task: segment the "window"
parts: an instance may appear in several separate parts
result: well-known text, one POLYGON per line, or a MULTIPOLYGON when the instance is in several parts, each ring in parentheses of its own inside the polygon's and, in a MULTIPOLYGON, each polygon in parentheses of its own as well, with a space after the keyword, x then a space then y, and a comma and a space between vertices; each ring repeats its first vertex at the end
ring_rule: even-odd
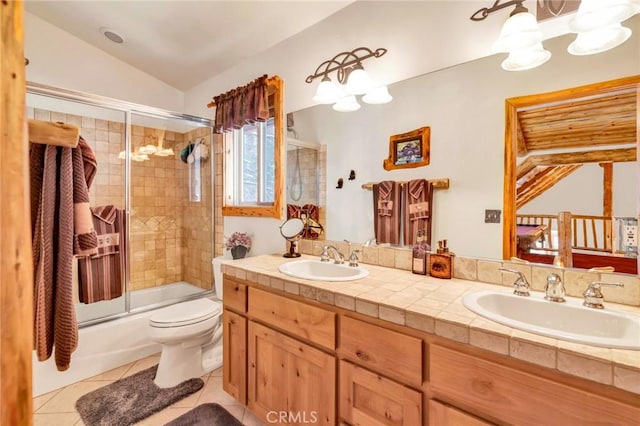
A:
POLYGON ((281 163, 280 157, 282 152, 283 139, 281 89, 281 81, 276 77, 273 82, 269 82, 269 107, 272 112, 269 120, 246 125, 239 129, 224 134, 224 198, 223 215, 234 216, 282 217, 282 203, 280 196, 282 192, 281 163))
POLYGON ((242 206, 257 206, 274 204, 275 172, 274 143, 274 121, 272 117, 266 122, 255 123, 229 133, 225 135, 225 155, 226 173, 225 180, 228 184, 226 195, 228 204, 242 206))

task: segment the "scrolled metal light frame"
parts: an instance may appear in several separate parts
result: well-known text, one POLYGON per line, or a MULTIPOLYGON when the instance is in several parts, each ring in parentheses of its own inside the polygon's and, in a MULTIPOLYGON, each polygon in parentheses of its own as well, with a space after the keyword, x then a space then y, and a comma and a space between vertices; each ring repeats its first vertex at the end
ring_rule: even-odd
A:
POLYGON ((500 4, 500 0, 496 0, 493 5, 494 6, 482 8, 476 11, 470 18, 473 21, 481 21, 488 17, 492 13, 499 10, 512 6, 516 6, 516 10, 522 11, 522 9, 527 10, 523 5, 525 0, 511 0, 505 3, 500 4))
POLYGON ((312 83, 316 78, 323 77, 329 78, 330 73, 337 71, 336 76, 339 83, 344 84, 348 76, 348 71, 349 67, 358 65, 362 66, 362 62, 367 59, 373 57, 378 58, 384 55, 388 50, 384 48, 379 48, 373 51, 365 47, 360 47, 348 52, 347 51, 337 54, 332 58, 321 63, 314 72, 305 79, 306 83, 312 83))

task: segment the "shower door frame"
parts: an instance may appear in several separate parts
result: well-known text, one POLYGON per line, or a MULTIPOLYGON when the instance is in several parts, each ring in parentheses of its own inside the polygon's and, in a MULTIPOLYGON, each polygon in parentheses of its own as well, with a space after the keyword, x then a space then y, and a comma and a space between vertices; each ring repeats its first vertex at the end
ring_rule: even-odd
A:
MULTIPOLYGON (((32 82, 27 82, 26 93, 75 102, 86 105, 105 108, 120 111, 124 114, 125 156, 124 193, 126 228, 126 234, 125 285, 124 289, 125 303, 125 312, 85 321, 78 325, 82 328, 106 322, 155 309, 184 301, 215 295, 214 284, 213 265, 211 271, 211 289, 195 294, 175 299, 171 299, 170 303, 156 303, 132 309, 130 299, 130 267, 132 254, 130 248, 131 184, 131 174, 132 120, 132 113, 162 119, 184 120, 192 123, 196 127, 210 127, 211 133, 212 152, 214 143, 213 132, 213 121, 206 118, 175 112, 98 95, 60 88, 32 82)), ((210 160, 211 172, 210 193, 211 199, 211 241, 212 253, 215 253, 215 219, 214 198, 215 161, 210 160)))

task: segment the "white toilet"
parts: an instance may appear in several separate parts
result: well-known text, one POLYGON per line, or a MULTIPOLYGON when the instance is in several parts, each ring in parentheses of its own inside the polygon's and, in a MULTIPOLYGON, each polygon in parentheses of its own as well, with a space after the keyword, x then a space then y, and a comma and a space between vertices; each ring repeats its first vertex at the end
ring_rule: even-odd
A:
MULTIPOLYGON (((161 388, 173 387, 186 380, 204 375, 222 365, 222 302, 205 298, 184 302, 161 309, 150 318, 150 339, 163 345, 159 364, 154 383, 161 388)), ((222 279, 221 268, 222 258, 217 258, 213 260, 214 270, 214 280, 217 297, 222 300, 222 279)))

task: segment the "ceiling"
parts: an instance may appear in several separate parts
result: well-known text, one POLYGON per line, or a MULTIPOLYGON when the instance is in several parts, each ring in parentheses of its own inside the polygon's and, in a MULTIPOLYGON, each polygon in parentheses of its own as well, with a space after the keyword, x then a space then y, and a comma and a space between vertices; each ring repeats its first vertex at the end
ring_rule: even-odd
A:
POLYGON ((164 1, 43 1, 27 0, 24 5, 27 11, 123 61, 182 91, 189 89, 210 77, 220 73, 249 58, 310 27, 350 4, 352 1, 189 1, 182 0, 164 1), (100 33, 100 27, 108 27, 126 40, 123 44, 115 44, 100 33))
POLYGON ((520 208, 549 189, 558 181, 571 174, 583 164, 596 163, 636 161, 637 153, 635 145, 637 141, 637 98, 638 86, 633 83, 616 90, 606 91, 600 94, 559 102, 544 104, 518 110, 518 137, 517 144, 518 156, 529 154, 517 167, 516 174, 517 183, 516 208, 520 208), (548 151, 543 153, 532 151, 548 151))

